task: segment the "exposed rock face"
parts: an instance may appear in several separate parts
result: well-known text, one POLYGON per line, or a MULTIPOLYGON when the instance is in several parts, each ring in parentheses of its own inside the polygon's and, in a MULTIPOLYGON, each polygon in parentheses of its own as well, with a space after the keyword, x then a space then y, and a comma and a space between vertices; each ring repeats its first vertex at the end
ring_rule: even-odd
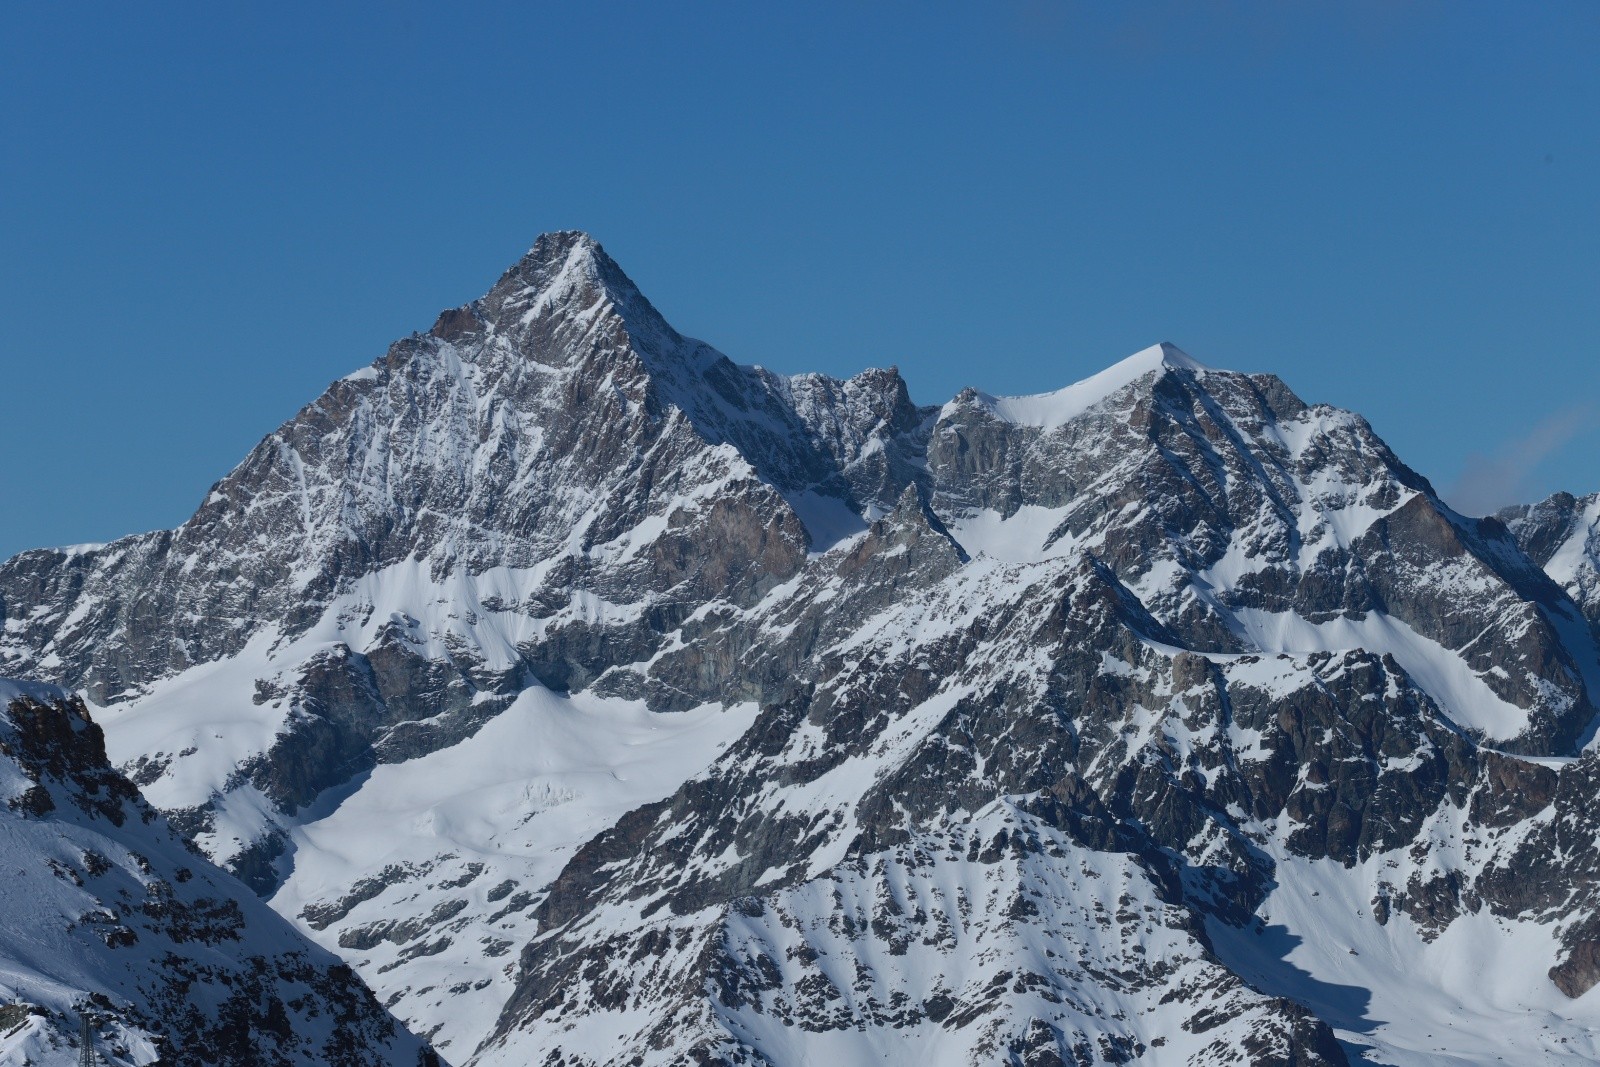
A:
POLYGON ((347 965, 314 944, 202 857, 193 855, 129 782, 106 763, 102 735, 81 701, 55 689, 0 681, 0 855, 8 875, 0 886, 0 998, 9 1014, 0 1032, 0 1064, 68 1064, 78 1062, 78 1016, 91 1017, 100 1063, 198 1065, 223 1062, 254 1067, 338 1064, 356 1067, 416 1062, 421 1044, 384 1011, 347 965))
POLYGON ((1586 991, 1600 974, 1600 838, 1586 802, 1596 787, 1596 501, 1561 497, 1490 520, 1457 516, 1353 414, 1300 401, 1278 378, 1213 370, 1162 344, 1052 395, 1001 399, 969 389, 941 408, 917 407, 893 369, 840 381, 744 368, 671 328, 591 239, 549 234, 488 293, 339 383, 255 449, 183 527, 86 551, 26 553, 0 567, 0 665, 88 691, 129 774, 201 846, 348 960, 402 1018, 460 1063, 901 1062, 1341 1064, 1360 1045, 1403 1061, 1446 1030, 1458 1061, 1493 1060, 1504 1040, 1536 1041, 1529 1005, 1562 1021, 1564 1049, 1588 1048, 1586 991), (1460 992, 1455 954, 1463 940, 1526 983, 1460 992), (1481 1031, 1452 1015, 1471 995, 1481 1031))
POLYGON ((1508 526, 1519 544, 1584 610, 1590 621, 1600 625, 1600 492, 1580 499, 1564 492, 1555 494, 1539 504, 1505 509, 1496 517, 1508 526))

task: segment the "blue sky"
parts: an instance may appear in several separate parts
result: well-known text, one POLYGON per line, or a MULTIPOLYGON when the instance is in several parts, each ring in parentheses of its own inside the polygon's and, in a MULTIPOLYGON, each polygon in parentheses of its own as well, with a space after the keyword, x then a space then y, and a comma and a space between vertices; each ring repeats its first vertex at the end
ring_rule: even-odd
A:
POLYGON ((840 374, 897 363, 921 402, 940 402, 968 383, 1002 394, 1053 389, 1164 338, 1214 366, 1279 373, 1304 397, 1361 410, 1402 457, 1467 506, 1600 485, 1600 4, 1582 3, 1187 3, 549 4, 427 6, 403 1, 378 5, 7 5, 0 17, 0 500, 0 556, 37 545, 97 540, 180 522, 250 446, 337 378, 481 291, 545 229, 592 231, 674 323, 743 362, 840 374))

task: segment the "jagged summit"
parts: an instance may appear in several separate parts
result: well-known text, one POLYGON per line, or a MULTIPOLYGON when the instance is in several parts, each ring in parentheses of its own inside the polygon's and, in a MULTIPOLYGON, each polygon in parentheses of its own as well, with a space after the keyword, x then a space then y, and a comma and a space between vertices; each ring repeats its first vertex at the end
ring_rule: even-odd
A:
POLYGON ((543 232, 538 235, 523 258, 523 263, 538 262, 547 263, 558 260, 564 261, 575 254, 591 260, 603 258, 605 262, 614 264, 599 242, 586 231, 574 229, 543 232))
POLYGON ((631 310, 637 305, 650 306, 633 282, 597 241, 586 232, 571 230, 541 234, 527 253, 501 279, 491 291, 490 298, 499 292, 508 291, 509 307, 522 300, 524 321, 529 320, 570 292, 583 291, 610 299, 619 310, 631 310))
POLYGON ((584 231, 568 230, 541 234, 526 254, 504 272, 483 298, 442 313, 429 334, 451 343, 466 343, 496 334, 518 342, 515 347, 555 347, 576 333, 616 343, 623 334, 634 334, 646 349, 659 352, 685 347, 683 341, 600 244, 584 231))

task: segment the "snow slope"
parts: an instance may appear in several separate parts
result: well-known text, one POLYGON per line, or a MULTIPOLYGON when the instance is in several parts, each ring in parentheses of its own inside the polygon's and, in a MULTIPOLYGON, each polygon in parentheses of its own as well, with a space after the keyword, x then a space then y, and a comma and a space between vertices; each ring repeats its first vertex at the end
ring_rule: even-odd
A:
POLYGON ((305 922, 327 947, 350 957, 375 988, 446 1055, 470 1049, 489 1031, 512 988, 515 953, 525 933, 523 916, 539 903, 565 863, 580 846, 639 804, 660 800, 707 763, 753 721, 753 706, 656 715, 637 702, 605 701, 582 694, 564 697, 535 686, 466 742, 411 761, 378 767, 358 790, 319 819, 314 814, 292 831, 293 872, 270 903, 280 912, 305 922), (447 914, 439 923, 407 925, 410 918, 447 914))

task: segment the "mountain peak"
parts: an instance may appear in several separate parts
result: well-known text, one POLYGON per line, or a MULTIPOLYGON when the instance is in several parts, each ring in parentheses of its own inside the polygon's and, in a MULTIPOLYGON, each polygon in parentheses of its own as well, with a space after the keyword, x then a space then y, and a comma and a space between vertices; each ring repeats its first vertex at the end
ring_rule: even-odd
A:
POLYGON ((490 295, 512 282, 522 297, 560 291, 564 292, 580 286, 622 290, 629 295, 638 296, 638 290, 596 240, 585 231, 567 230, 542 233, 527 252, 502 278, 490 295))
POLYGON ((577 230, 561 230, 541 233, 519 262, 518 267, 534 267, 554 265, 559 268, 585 265, 592 266, 602 260, 612 262, 601 246, 588 232, 577 230))
POLYGON ((599 250, 600 244, 587 231, 575 229, 545 231, 539 234, 528 254, 536 254, 544 247, 554 247, 564 249, 578 246, 599 250))
POLYGON ((576 229, 542 233, 528 251, 508 269, 480 301, 444 313, 431 332, 444 340, 455 341, 477 332, 487 321, 497 330, 517 332, 555 316, 558 321, 594 323, 596 312, 603 318, 613 313, 635 337, 653 338, 671 345, 679 338, 618 264, 590 234, 576 229))
POLYGON ((1170 342, 1162 341, 1129 357, 1129 360, 1149 359, 1152 363, 1157 362, 1166 367, 1195 371, 1206 371, 1212 369, 1194 358, 1170 342))
POLYGON ((1060 427, 1119 390, 1150 373, 1171 370, 1202 372, 1210 369, 1169 342, 1160 342, 1137 352, 1091 376, 1052 392, 1020 396, 994 396, 974 390, 970 396, 997 419, 1019 425, 1034 426, 1047 431, 1060 427))
POLYGON ((1198 361, 1170 342, 1163 341, 1138 351, 1074 386, 1104 382, 1108 389, 1113 391, 1125 384, 1153 371, 1180 370, 1195 372, 1205 372, 1213 369, 1198 361))
MULTIPOLYGON (((634 298, 642 300, 633 284, 590 235, 580 230, 543 232, 524 255, 506 271, 481 300, 443 311, 429 333, 447 342, 460 342, 480 332, 486 321, 501 326, 527 324, 548 309, 565 305, 586 293, 598 297, 611 297, 611 303, 619 306, 634 298)), ((596 300, 583 300, 582 307, 592 306, 596 300)))

